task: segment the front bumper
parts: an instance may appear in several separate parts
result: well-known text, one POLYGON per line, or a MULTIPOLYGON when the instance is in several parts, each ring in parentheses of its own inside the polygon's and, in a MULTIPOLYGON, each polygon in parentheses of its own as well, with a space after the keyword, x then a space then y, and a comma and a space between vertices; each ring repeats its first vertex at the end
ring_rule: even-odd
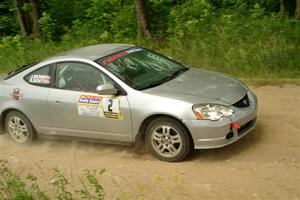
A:
POLYGON ((234 107, 235 112, 233 116, 229 118, 224 117, 217 121, 205 120, 189 120, 185 122, 192 136, 194 143, 194 149, 209 149, 222 147, 230 144, 238 140, 254 129, 256 124, 257 108, 257 98, 252 92, 248 91, 248 96, 250 101, 250 105, 245 108, 238 108, 234 107), (235 122, 240 124, 240 128, 232 128, 231 124, 235 122))

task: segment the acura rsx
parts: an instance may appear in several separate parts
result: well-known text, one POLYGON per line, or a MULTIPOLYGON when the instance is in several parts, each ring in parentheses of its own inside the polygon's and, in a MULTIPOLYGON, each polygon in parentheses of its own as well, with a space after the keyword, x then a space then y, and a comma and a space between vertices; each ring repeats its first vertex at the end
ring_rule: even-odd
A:
POLYGON ((219 73, 185 66, 172 59, 141 47, 124 44, 100 44, 72 50, 33 64, 27 65, 12 71, 6 75, 1 75, 0 82, 0 134, 7 133, 16 143, 29 143, 38 137, 100 140, 104 142, 132 144, 142 140, 147 148, 158 158, 165 161, 181 161, 194 149, 208 149, 221 147, 232 143, 243 137, 256 126, 257 98, 244 84, 237 80, 219 73))

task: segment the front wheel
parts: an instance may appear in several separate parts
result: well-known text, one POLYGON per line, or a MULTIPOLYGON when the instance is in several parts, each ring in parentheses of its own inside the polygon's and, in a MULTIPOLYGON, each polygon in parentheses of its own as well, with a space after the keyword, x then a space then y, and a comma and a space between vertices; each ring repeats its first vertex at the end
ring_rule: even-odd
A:
POLYGON ((162 160, 171 162, 176 161, 180 161, 184 159, 190 152, 192 148, 191 141, 187 131, 181 123, 174 119, 166 117, 160 117, 150 122, 146 131, 146 145, 151 151, 153 155, 162 160))
POLYGON ((22 143, 23 144, 32 142, 34 138, 35 134, 33 127, 27 117, 21 113, 16 111, 12 111, 6 116, 5 121, 5 126, 6 130, 11 138, 12 138, 12 140, 18 143, 22 143))

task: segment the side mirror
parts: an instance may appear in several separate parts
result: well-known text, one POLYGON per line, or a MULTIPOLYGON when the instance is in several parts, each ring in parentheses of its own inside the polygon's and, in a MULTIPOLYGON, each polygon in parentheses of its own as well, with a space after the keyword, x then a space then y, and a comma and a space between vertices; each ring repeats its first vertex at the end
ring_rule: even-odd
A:
POLYGON ((99 95, 115 95, 118 91, 113 85, 109 84, 105 84, 97 86, 96 90, 99 95))

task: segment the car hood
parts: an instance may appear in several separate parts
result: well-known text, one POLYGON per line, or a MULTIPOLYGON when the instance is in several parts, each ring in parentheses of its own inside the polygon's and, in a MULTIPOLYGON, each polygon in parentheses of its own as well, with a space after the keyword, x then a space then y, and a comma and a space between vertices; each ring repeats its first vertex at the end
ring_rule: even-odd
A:
POLYGON ((145 90, 143 92, 150 94, 179 100, 188 101, 194 104, 197 103, 216 103, 226 105, 230 105, 235 103, 244 97, 248 89, 239 81, 230 77, 215 72, 204 70, 191 68, 179 76, 163 84, 156 87, 145 90))

